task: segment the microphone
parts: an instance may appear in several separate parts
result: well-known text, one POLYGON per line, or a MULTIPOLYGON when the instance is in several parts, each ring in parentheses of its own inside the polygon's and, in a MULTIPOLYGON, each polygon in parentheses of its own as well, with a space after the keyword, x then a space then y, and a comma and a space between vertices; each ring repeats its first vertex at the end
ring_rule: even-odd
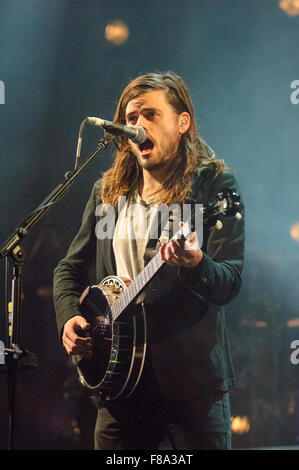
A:
POLYGON ((110 133, 115 135, 124 136, 128 138, 133 142, 137 144, 141 144, 146 141, 147 136, 146 132, 144 128, 140 126, 133 127, 125 125, 115 122, 106 121, 96 117, 87 117, 87 122, 92 125, 103 127, 105 129, 110 133))

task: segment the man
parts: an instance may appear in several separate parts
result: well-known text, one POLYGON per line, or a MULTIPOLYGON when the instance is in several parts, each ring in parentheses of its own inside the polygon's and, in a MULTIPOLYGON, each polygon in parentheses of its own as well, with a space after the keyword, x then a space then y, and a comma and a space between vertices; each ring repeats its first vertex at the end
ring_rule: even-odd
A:
POLYGON ((148 345, 144 368, 139 383, 130 397, 119 402, 108 401, 99 407, 95 433, 95 449, 156 449, 167 435, 173 449, 227 449, 231 448, 229 390, 236 386, 225 322, 224 306, 238 294, 241 284, 241 274, 243 262, 244 226, 243 218, 225 217, 222 221, 222 230, 205 226, 202 235, 193 231, 187 247, 183 238, 173 238, 167 243, 159 233, 157 239, 152 239, 149 231, 136 237, 122 237, 140 222, 138 213, 128 214, 130 206, 145 208, 149 225, 153 222, 149 207, 176 204, 207 204, 214 200, 220 192, 227 189, 239 191, 234 176, 197 133, 193 106, 184 81, 173 73, 157 74, 151 73, 136 78, 124 89, 118 104, 114 121, 133 126, 143 126, 148 138, 141 146, 121 137, 113 166, 94 187, 82 219, 82 225, 66 256, 57 266, 54 276, 54 298, 57 315, 57 321, 63 344, 68 354, 77 354, 88 357, 92 352, 92 340, 82 334, 90 327, 80 312, 78 300, 83 290, 90 282, 88 275, 91 264, 96 261, 96 283, 100 282, 105 276, 115 274, 131 282, 159 250, 166 267, 145 290, 143 304, 147 319, 148 345), (95 228, 100 218, 94 214, 100 203, 117 208, 118 215, 114 233, 110 238, 96 237, 95 228), (126 206, 119 209, 119 199, 126 195, 126 206), (204 237, 200 248, 199 237, 204 237))

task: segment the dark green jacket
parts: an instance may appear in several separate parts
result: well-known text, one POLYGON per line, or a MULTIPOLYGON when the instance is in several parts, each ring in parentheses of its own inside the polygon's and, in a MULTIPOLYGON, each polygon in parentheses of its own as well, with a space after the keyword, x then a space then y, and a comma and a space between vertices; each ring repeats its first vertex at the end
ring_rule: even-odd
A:
MULTIPOLYGON (((150 353, 153 369, 158 385, 164 394, 174 400, 191 399, 201 394, 221 390, 225 391, 235 386, 235 380, 226 326, 224 306, 237 296, 240 288, 244 251, 244 218, 225 217, 222 229, 211 228, 204 231, 203 244, 204 257, 199 265, 194 269, 176 268, 166 265, 146 291, 145 302, 150 342, 150 353)), ((54 272, 54 299, 58 329, 61 335, 64 323, 71 317, 79 313, 78 300, 84 288, 91 283, 99 282, 108 275, 116 274, 116 270, 111 239, 99 240, 95 234, 95 226, 99 219, 95 214, 96 208, 100 203, 100 182, 96 182, 83 215, 81 228, 72 243, 65 258, 60 261, 54 272)), ((208 174, 196 175, 193 182, 191 200, 198 203, 205 204, 215 199, 216 195, 226 188, 233 189, 239 192, 238 185, 232 173, 223 173, 212 179, 208 174)), ((145 251, 145 264, 156 253, 159 246, 158 240, 150 240, 145 251)))

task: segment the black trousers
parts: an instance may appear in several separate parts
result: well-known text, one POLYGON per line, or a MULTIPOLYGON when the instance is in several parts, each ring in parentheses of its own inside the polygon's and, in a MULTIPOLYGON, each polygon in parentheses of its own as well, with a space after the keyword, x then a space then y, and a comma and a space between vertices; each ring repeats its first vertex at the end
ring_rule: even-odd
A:
POLYGON ((167 436, 173 450, 196 449, 224 449, 229 450, 231 446, 230 411, 229 393, 218 392, 206 396, 202 396, 195 399, 177 403, 168 400, 162 396, 149 397, 147 393, 141 393, 121 403, 113 403, 99 409, 95 430, 95 450, 126 450, 139 449, 148 450, 163 449, 162 444, 167 436))

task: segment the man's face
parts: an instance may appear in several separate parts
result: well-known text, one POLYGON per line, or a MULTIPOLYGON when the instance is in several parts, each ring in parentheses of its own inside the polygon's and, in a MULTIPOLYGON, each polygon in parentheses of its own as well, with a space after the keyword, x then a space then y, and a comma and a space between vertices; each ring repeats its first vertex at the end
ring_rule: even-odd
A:
POLYGON ((130 145, 133 152, 136 156, 142 168, 149 171, 160 170, 167 171, 174 163, 178 148, 182 132, 180 117, 175 111, 173 107, 167 102, 164 92, 161 90, 157 90, 142 94, 128 103, 126 110, 126 124, 132 126, 141 126, 146 130, 147 136, 147 140, 141 145, 135 144, 129 140, 130 145))

